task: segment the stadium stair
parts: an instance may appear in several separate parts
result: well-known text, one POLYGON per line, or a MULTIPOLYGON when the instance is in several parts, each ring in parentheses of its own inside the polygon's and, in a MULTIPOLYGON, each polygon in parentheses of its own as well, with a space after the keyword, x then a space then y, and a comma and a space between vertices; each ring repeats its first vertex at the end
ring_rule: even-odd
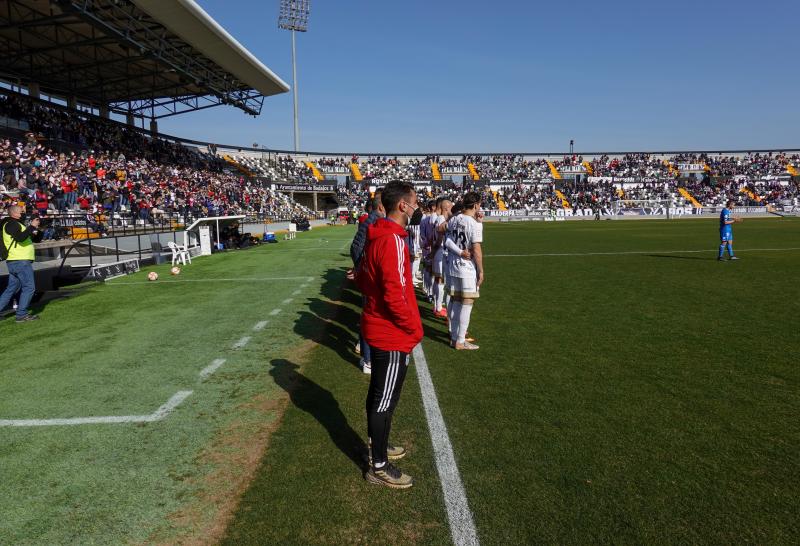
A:
POLYGON ((758 202, 761 202, 762 198, 755 194, 753 191, 746 187, 742 187, 739 192, 742 193, 746 195, 752 199, 758 202))
POLYGON ((507 207, 505 203, 502 198, 502 197, 499 196, 497 191, 492 191, 492 194, 496 203, 497 203, 499 210, 503 211, 507 210, 507 207))
POLYGON ((433 180, 440 180, 442 179, 440 170, 439 169, 438 163, 434 162, 431 162, 431 169, 433 180))
POLYGON ((557 197, 561 200, 562 206, 565 209, 570 209, 572 208, 569 202, 564 194, 559 190, 555 190, 557 197))
POLYGON ((475 167, 473 163, 468 163, 467 166, 472 180, 480 180, 480 176, 475 167))
POLYGON ((256 176, 256 174, 235 160, 231 156, 227 155, 223 155, 223 159, 229 164, 247 176, 252 177, 256 176))
POLYGON ((313 162, 308 161, 304 163, 311 171, 314 177, 317 181, 321 181, 324 180, 324 177, 317 168, 314 164, 313 162))
POLYGON ((699 209, 703 207, 697 200, 689 191, 682 187, 678 187, 678 190, 681 196, 682 196, 693 205, 694 208, 699 209))
POLYGON ((357 163, 351 163, 350 165, 350 169, 353 177, 356 181, 363 181, 363 176, 357 163))
MULTIPOLYGON (((670 162, 664 159, 663 163, 668 169, 669 173, 674 176, 678 176, 680 173, 676 167, 670 162)), ((694 199, 693 196, 692 199, 694 199)))
MULTIPOLYGON (((554 179, 562 179, 562 176, 556 167, 552 162, 548 160, 547 164, 550 170, 551 174, 554 179)), ((563 194, 560 195, 563 197, 563 194)), ((559 193, 561 192, 556 192, 559 193)))
POLYGON ((587 174, 590 176, 594 175, 593 174, 593 169, 591 165, 588 161, 583 161, 582 164, 586 170, 587 174))

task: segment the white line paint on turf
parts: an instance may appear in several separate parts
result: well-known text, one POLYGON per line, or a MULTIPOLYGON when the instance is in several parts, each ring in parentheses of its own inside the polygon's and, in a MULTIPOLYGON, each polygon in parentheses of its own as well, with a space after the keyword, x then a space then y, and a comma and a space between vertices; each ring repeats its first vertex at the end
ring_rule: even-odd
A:
POLYGON ((296 296, 300 294, 301 292, 301 290, 299 289, 294 291, 293 291, 291 295, 294 296, 296 296))
POLYGON ((306 280, 306 282, 310 283, 311 282, 314 280, 314 277, 307 277, 306 280))
POLYGON ((244 336, 235 343, 233 344, 232 349, 238 349, 242 348, 248 344, 251 339, 252 338, 248 336, 244 336))
POLYGON ((274 309, 269 313, 271 316, 275 316, 281 313, 283 309, 277 308, 275 309, 274 309))
POLYGON ((293 300, 293 298, 288 298, 282 301, 282 305, 289 305, 293 300))
POLYGON ((215 278, 193 279, 166 280, 158 281, 144 281, 122 282, 107 282, 106 285, 115 286, 145 284, 154 284, 152 285, 171 283, 201 283, 224 282, 266 282, 286 280, 306 280, 308 277, 264 277, 260 278, 215 278))
POLYGON ((464 487, 457 467, 453 450, 440 408, 421 343, 413 349, 413 354, 427 421, 431 436, 437 469, 442 487, 453 542, 456 546, 469 545, 478 545, 479 541, 472 514, 469 508, 464 487))
MULTIPOLYGON (((600 256, 635 255, 666 254, 674 254, 707 253, 712 255, 717 253, 717 249, 704 249, 702 250, 673 250, 651 251, 628 251, 606 252, 565 253, 546 253, 524 254, 486 254, 485 257, 561 257, 600 256)), ((744 252, 769 252, 792 251, 800 250, 800 247, 790 247, 786 248, 754 248, 748 249, 734 248, 735 253, 744 252)))
POLYGON ((22 419, 0 420, 0 427, 23 427, 46 426, 69 426, 89 424, 105 424, 138 423, 154 422, 162 420, 166 417, 189 396, 194 392, 192 391, 179 391, 154 412, 149 415, 109 416, 54 419, 22 419))
POLYGON ((308 287, 308 283, 305 283, 300 285, 300 288, 303 289, 308 287))
POLYGON ((266 321, 260 321, 254 325, 253 330, 257 332, 262 330, 268 325, 269 321, 264 320, 266 321))
POLYGON ((224 359, 215 359, 211 364, 199 372, 199 377, 200 375, 201 380, 205 380, 224 364, 227 361, 224 359))

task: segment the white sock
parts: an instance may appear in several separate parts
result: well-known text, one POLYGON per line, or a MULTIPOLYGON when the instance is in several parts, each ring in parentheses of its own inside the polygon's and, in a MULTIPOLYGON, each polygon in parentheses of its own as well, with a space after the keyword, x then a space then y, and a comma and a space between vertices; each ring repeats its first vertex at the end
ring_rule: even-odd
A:
POLYGON ((426 268, 423 272, 423 284, 425 293, 430 296, 432 293, 431 278, 431 274, 426 268))
POLYGON ((461 306, 459 319, 458 320, 457 339, 457 343, 464 344, 468 326, 470 321, 470 317, 473 305, 471 304, 462 304, 461 306))
POLYGON ((462 307, 463 305, 461 301, 453 299, 451 299, 450 308, 449 324, 450 336, 451 340, 457 340, 459 326, 462 307))
POLYGON ((420 260, 415 258, 412 263, 412 281, 416 281, 417 280, 420 261, 420 260))
POLYGON ((444 285, 435 279, 434 282, 433 294, 434 296, 434 311, 437 312, 441 311, 444 293, 444 285))

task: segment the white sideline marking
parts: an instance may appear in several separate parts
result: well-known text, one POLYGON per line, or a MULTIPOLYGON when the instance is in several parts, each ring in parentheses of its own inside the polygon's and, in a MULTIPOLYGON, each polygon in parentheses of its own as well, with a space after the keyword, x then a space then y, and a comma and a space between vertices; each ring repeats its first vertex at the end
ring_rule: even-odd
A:
POLYGON ((308 277, 266 277, 264 278, 216 278, 194 279, 167 280, 157 281, 144 281, 122 282, 116 282, 106 283, 107 285, 114 286, 128 285, 145 284, 151 284, 155 285, 159 284, 176 283, 192 283, 215 282, 264 282, 286 280, 304 280, 308 277))
POLYGON ((438 472, 444 496, 453 543, 457 546, 468 545, 478 545, 479 541, 471 512, 469 508, 464 487, 456 463, 452 445, 449 438, 429 371, 421 342, 413 350, 413 355, 416 366, 426 417, 430 432, 438 472))
POLYGON ((283 309, 277 308, 275 309, 274 309, 269 313, 271 316, 275 316, 281 313, 283 309))
POLYGON ((290 304, 293 300, 293 298, 288 298, 282 301, 282 305, 286 305, 290 304))
POLYGON ((227 361, 224 359, 215 359, 211 364, 199 372, 199 377, 200 375, 201 380, 205 380, 227 361))
POLYGON ((154 412, 149 415, 111 416, 55 419, 22 419, 0 420, 0 427, 62 426, 67 425, 100 424, 136 423, 155 422, 163 419, 168 415, 189 396, 194 392, 192 391, 179 391, 154 412))
POLYGON ((301 292, 301 290, 299 289, 294 291, 293 291, 291 295, 294 296, 296 296, 300 294, 301 292))
POLYGON ((260 331, 262 330, 268 325, 269 321, 264 320, 266 321, 260 321, 253 327, 253 331, 260 331))
MULTIPOLYGON (((551 257, 574 256, 601 256, 624 255, 655 254, 673 254, 696 253, 704 253, 713 254, 717 253, 717 249, 710 248, 701 250, 676 250, 654 251, 630 251, 608 252, 565 253, 547 253, 525 254, 486 254, 485 257, 551 257)), ((733 247, 736 253, 742 252, 771 251, 793 251, 800 250, 800 247, 778 248, 759 248, 743 249, 733 247)))
POLYGON ((238 349, 242 348, 248 344, 251 339, 252 338, 248 336, 244 336, 239 340, 232 346, 232 349, 238 349))

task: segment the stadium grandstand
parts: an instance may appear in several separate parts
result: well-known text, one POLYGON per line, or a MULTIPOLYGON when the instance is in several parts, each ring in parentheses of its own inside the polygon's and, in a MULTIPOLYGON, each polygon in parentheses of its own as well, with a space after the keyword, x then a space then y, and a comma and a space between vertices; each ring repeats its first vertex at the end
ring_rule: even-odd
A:
MULTIPOLYGON (((261 116, 264 101, 290 88, 192 0, 0 0, 0 212, 3 258, 0 262, 1 429, 0 544, 585 544, 796 544, 799 396, 797 316, 800 311, 800 149, 486 153, 294 151, 213 141, 161 133, 158 120, 222 106, 237 116, 261 116)), ((296 8, 308 16, 310 0, 283 0, 280 14, 296 8)), ((357 71, 329 65, 352 80, 357 71)), ((335 31, 358 34, 357 23, 335 31)))

